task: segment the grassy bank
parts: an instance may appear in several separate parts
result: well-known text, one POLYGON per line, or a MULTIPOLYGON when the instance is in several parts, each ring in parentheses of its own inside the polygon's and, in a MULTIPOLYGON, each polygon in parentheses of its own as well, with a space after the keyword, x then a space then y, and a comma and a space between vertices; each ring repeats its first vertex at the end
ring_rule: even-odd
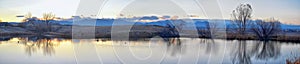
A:
MULTIPOLYGON (((25 28, 19 27, 1 27, 0 36, 0 37, 7 36, 17 37, 22 36, 22 37, 27 36, 44 36, 52 38, 72 38, 72 35, 83 35, 87 34, 94 33, 95 38, 111 38, 112 36, 116 38, 122 38, 126 37, 133 38, 150 38, 158 36, 165 38, 169 38, 178 37, 172 34, 164 33, 170 28, 159 26, 149 26, 135 25, 133 26, 112 26, 114 27, 108 26, 99 26, 95 27, 91 26, 62 26, 60 27, 62 28, 55 32, 46 32, 38 33, 27 30, 25 28), (80 31, 83 31, 79 33, 80 34, 76 33, 72 34, 73 29, 80 31), (95 28, 94 32, 88 31, 85 30, 91 28, 95 28), (113 28, 115 31, 116 32, 112 32, 112 30, 113 28), (77 27, 76 29, 72 27, 77 27), (111 33, 115 34, 113 35, 111 35, 111 33)), ((300 42, 300 33, 296 33, 288 32, 286 33, 281 35, 275 36, 269 40, 275 41, 294 42, 300 42)), ((239 40, 260 40, 254 35, 247 35, 239 36, 233 33, 226 33, 226 37, 218 37, 217 39, 239 40)), ((186 34, 182 34, 181 32, 180 37, 193 38, 210 38, 209 36, 205 35, 200 35, 190 34, 187 32, 196 32, 191 30, 189 31, 187 30, 182 32, 186 34)), ((86 37, 81 37, 84 38, 86 37)))

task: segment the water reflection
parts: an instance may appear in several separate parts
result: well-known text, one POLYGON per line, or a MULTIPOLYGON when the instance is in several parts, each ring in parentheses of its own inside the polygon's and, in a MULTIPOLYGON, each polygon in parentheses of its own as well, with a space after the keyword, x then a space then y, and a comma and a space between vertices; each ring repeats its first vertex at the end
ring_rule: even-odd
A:
POLYGON ((17 42, 24 45, 25 53, 29 56, 33 55, 32 54, 37 52, 37 50, 41 50, 45 56, 51 56, 55 54, 54 46, 58 46, 60 44, 55 44, 55 43, 51 41, 54 41, 48 38, 32 37, 29 38, 18 38, 18 41, 17 42))
POLYGON ((260 41, 256 41, 256 43, 254 43, 254 46, 252 50, 252 53, 256 59, 264 60, 273 59, 271 58, 275 59, 279 57, 280 53, 280 47, 279 43, 275 42, 266 42, 266 41, 264 42, 260 41))
POLYGON ((234 50, 232 54, 233 57, 232 62, 234 64, 251 64, 250 55, 249 53, 248 55, 249 51, 247 51, 247 46, 246 48, 247 44, 246 41, 238 41, 237 44, 237 46, 234 50))
POLYGON ((251 60, 252 57, 256 58, 258 60, 264 60, 275 59, 279 57, 280 55, 280 47, 279 43, 275 42, 259 41, 250 42, 244 41, 237 41, 237 45, 234 49, 232 55, 232 63, 237 64, 250 64, 252 63, 251 60))
MULTIPOLYGON (((200 39, 192 39, 188 38, 184 39, 180 38, 163 38, 163 40, 156 41, 150 45, 156 45, 152 47, 158 52, 154 53, 160 53, 160 51, 166 50, 168 55, 172 56, 171 60, 170 57, 164 58, 165 63, 173 63, 179 60, 177 56, 183 57, 192 58, 191 52, 199 55, 199 60, 205 60, 209 59, 207 53, 213 56, 222 53, 222 46, 226 44, 230 45, 233 44, 232 48, 233 49, 223 49, 227 51, 226 52, 223 63, 228 64, 228 63, 239 64, 249 64, 253 63, 254 64, 258 63, 267 62, 267 61, 271 62, 275 60, 278 62, 285 62, 285 60, 289 58, 290 52, 292 51, 296 54, 300 54, 299 48, 300 50, 299 44, 293 44, 285 45, 284 44, 285 48, 282 47, 284 43, 280 42, 275 42, 253 41, 236 41, 238 40, 231 41, 227 41, 227 43, 223 43, 225 40, 200 39), (200 53, 198 53, 196 48, 200 45, 199 49, 200 53), (167 49, 159 49, 165 47, 167 49), (160 43, 154 43, 158 41, 160 43), (294 48, 290 47, 294 45, 294 48), (172 58, 176 58, 177 59, 172 59, 172 58)), ((72 55, 73 51, 74 51, 72 47, 75 44, 81 46, 88 43, 94 46, 95 44, 98 49, 99 54, 103 54, 105 58, 106 57, 114 60, 118 60, 118 58, 112 58, 114 55, 113 49, 111 47, 115 46, 115 48, 121 48, 118 52, 123 53, 124 47, 129 46, 137 52, 137 54, 145 54, 139 50, 145 51, 149 45, 149 39, 141 39, 134 41, 117 41, 113 42, 112 40, 108 39, 87 39, 87 41, 80 40, 77 44, 68 39, 53 38, 31 37, 12 38, 7 42, 0 41, 0 47, 8 43, 16 43, 22 47, 22 53, 24 49, 26 56, 39 56, 35 53, 41 52, 45 56, 56 56, 65 52, 60 53, 59 49, 70 46, 72 46, 67 49, 62 50, 70 53, 65 55, 72 55), (70 44, 62 47, 58 47, 64 45, 67 41, 70 44), (111 53, 105 53, 109 51, 111 51, 111 53), (113 54, 109 56, 108 54, 113 54)), ((201 61, 197 63, 206 63, 201 61)), ((89 49, 86 51, 94 51, 89 49)), ((9 52, 1 52, 4 54, 9 52)), ((299 58, 299 55, 295 57, 299 58)), ((81 50, 86 50, 85 48, 81 50)), ((10 49, 13 50, 15 49, 10 49)), ((8 50, 3 50, 6 51, 8 50)), ((72 57, 74 56, 69 56, 72 57)))
POLYGON ((200 43, 204 43, 205 51, 206 54, 214 54, 218 52, 219 50, 219 48, 216 44, 215 40, 213 39, 202 39, 201 38, 200 43))
POLYGON ((171 56, 176 56, 181 54, 185 52, 182 51, 186 49, 184 47, 183 49, 182 40, 181 42, 180 38, 164 38, 164 40, 167 44, 167 51, 169 52, 171 56))

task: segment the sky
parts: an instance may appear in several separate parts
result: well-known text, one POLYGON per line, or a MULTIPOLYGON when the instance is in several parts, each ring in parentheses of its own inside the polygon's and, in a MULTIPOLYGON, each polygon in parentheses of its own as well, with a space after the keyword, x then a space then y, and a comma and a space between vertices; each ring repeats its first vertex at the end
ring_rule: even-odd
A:
POLYGON ((76 15, 91 16, 92 14, 97 15, 98 18, 114 18, 119 17, 120 14, 130 17, 131 16, 157 15, 164 15, 184 17, 188 15, 196 15, 201 18, 218 19, 230 19, 231 17, 230 15, 233 9, 234 9, 241 3, 248 3, 252 5, 253 9, 253 14, 252 19, 263 19, 273 17, 279 20, 283 23, 292 24, 300 24, 300 0, 104 0, 46 0, 0 0, 0 19, 3 21, 21 21, 22 18, 17 18, 16 15, 23 15, 29 12, 34 16, 41 17, 43 13, 47 13, 52 12, 58 17, 70 18, 72 16, 76 15), (105 2, 105 4, 102 3, 105 2))

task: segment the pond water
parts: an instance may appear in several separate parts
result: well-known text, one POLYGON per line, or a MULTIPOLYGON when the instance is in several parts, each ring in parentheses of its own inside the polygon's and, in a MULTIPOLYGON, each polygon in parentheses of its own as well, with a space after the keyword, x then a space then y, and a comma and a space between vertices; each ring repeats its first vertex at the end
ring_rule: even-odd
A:
POLYGON ((264 42, 249 40, 245 41, 231 40, 223 40, 217 39, 213 40, 209 39, 193 38, 170 38, 166 39, 160 38, 155 38, 132 40, 121 40, 99 39, 62 39, 58 38, 50 39, 43 39, 33 40, 29 38, 13 38, 6 41, 0 41, 0 64, 102 64, 143 64, 173 64, 177 63, 184 64, 222 64, 220 63, 229 64, 235 63, 242 64, 250 63, 255 64, 285 64, 287 60, 295 60, 295 57, 300 57, 300 44, 293 43, 275 42, 264 42))

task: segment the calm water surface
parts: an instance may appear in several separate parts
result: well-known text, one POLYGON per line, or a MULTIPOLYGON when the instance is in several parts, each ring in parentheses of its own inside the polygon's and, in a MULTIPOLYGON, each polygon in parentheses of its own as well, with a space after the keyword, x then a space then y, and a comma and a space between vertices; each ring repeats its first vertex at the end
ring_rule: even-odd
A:
POLYGON ((195 38, 173 38, 165 39, 159 38, 143 39, 128 41, 121 40, 99 39, 61 39, 57 38, 53 39, 38 39, 38 40, 27 38, 13 38, 7 41, 0 41, 0 64, 97 64, 101 63, 106 64, 119 64, 123 63, 128 64, 172 64, 176 63, 185 64, 218 64, 222 63, 226 64, 239 63, 246 64, 244 63, 261 64, 285 64, 285 60, 294 60, 296 57, 300 57, 300 44, 279 42, 268 42, 252 41, 222 40, 201 39, 195 38))

